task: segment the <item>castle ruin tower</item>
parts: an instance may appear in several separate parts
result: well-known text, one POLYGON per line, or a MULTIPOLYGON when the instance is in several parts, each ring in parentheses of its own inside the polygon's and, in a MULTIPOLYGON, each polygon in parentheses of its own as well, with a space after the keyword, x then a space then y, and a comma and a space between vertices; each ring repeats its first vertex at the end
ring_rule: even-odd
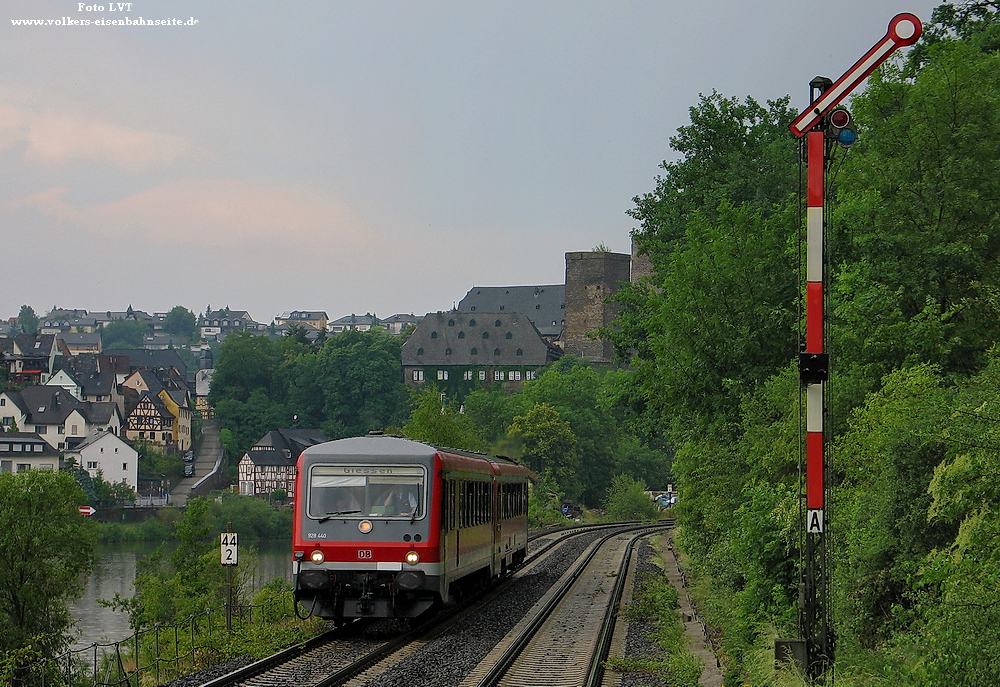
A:
POLYGON ((611 363, 613 355, 613 346, 609 340, 589 338, 588 334, 596 332, 599 327, 608 326, 615 320, 621 305, 606 301, 625 283, 630 281, 630 255, 603 251, 566 252, 565 303, 565 326, 562 336, 564 352, 595 363, 611 363))

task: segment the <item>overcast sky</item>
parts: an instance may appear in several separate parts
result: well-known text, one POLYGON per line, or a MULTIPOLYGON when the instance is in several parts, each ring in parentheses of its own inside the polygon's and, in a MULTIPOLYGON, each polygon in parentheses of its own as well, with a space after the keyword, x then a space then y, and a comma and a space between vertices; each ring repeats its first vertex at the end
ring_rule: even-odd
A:
POLYGON ((59 0, 0 0, 0 317, 11 317, 26 303, 42 316, 50 307, 162 311, 181 304, 197 313, 229 305, 265 323, 286 309, 325 310, 332 319, 351 313, 422 313, 451 308, 473 286, 563 283, 565 253, 605 245, 628 253, 632 198, 653 189, 660 162, 671 157, 668 142, 703 92, 771 100, 790 93, 797 109, 805 107, 812 76, 839 77, 885 34, 890 18, 910 11, 927 23, 937 2, 926 0, 533 0, 520 2, 463 0, 135 0, 132 4, 59 0), (94 21, 140 19, 198 21, 193 25, 113 26, 94 21), (10 20, 63 18, 92 25, 14 26, 10 20))

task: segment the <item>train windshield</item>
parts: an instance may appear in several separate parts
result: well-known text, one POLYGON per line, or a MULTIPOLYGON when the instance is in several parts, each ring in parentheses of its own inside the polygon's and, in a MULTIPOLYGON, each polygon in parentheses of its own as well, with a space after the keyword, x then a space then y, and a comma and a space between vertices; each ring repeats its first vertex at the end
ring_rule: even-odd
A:
POLYGON ((315 465, 310 469, 307 512, 309 517, 320 519, 335 517, 386 517, 416 519, 422 517, 425 509, 425 468, 418 466, 315 465))

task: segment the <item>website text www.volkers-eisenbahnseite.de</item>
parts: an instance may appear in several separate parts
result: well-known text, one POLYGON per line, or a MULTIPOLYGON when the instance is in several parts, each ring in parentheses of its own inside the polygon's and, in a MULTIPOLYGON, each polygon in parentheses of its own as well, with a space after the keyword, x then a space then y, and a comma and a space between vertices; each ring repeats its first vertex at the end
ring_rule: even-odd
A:
POLYGON ((77 19, 65 16, 57 19, 11 19, 13 26, 191 26, 199 24, 199 20, 191 17, 185 19, 173 18, 153 19, 124 17, 120 18, 107 18, 103 17, 90 19, 77 19))

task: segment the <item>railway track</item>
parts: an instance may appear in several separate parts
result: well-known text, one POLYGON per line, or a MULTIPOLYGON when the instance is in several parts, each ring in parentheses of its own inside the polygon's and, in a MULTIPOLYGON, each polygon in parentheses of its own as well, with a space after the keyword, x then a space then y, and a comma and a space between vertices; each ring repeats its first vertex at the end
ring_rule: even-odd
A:
POLYGON ((667 527, 643 527, 638 533, 632 531, 607 535, 591 545, 587 552, 532 611, 461 684, 470 687, 513 687, 527 685, 565 685, 593 687, 601 685, 604 673, 602 665, 607 656, 634 546, 640 539, 667 527))
POLYGON ((653 527, 618 524, 543 533, 533 538, 525 564, 516 573, 482 597, 458 605, 411 630, 400 621, 369 621, 361 630, 354 623, 202 685, 208 687, 247 685, 254 687, 332 687, 339 685, 382 687, 455 685, 598 684, 573 677, 549 680, 540 676, 542 656, 564 656, 547 662, 547 674, 556 675, 555 666, 584 663, 599 682, 599 663, 606 657, 619 598, 629 551, 639 529, 648 533, 653 527), (511 649, 502 669, 493 667, 522 634, 518 649, 511 649), (587 651, 598 656, 593 661, 579 659, 587 651), (546 648, 540 641, 554 637, 558 639, 546 648), (588 649, 583 639, 594 635, 588 649), (533 678, 521 681, 526 673, 533 678))

